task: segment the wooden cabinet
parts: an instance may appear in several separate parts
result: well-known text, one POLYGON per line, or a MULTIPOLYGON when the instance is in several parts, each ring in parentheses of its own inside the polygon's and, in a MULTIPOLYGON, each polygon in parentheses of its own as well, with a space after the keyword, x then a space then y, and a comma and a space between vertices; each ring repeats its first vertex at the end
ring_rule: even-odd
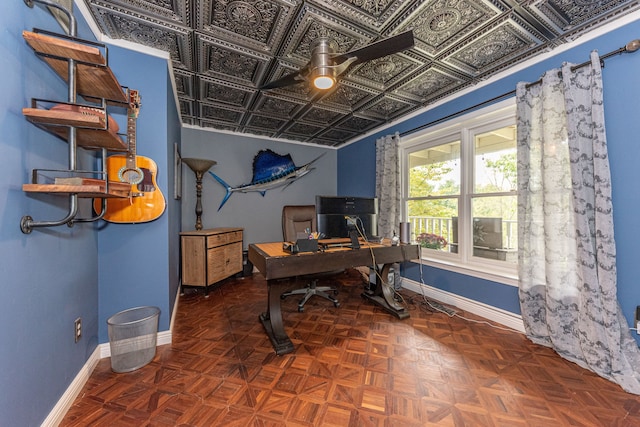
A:
POLYGON ((243 228, 216 228, 214 229, 190 231, 180 233, 181 239, 181 277, 183 286, 192 286, 205 287, 208 294, 208 287, 243 270, 243 228))

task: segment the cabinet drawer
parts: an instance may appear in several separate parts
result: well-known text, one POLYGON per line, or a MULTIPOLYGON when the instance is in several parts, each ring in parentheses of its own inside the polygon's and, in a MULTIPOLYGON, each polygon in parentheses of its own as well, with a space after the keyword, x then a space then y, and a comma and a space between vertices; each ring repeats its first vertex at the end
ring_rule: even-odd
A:
POLYGON ((230 232, 211 235, 207 237, 207 248, 212 248, 230 243, 237 242, 242 242, 242 231, 233 231, 235 232, 230 232))

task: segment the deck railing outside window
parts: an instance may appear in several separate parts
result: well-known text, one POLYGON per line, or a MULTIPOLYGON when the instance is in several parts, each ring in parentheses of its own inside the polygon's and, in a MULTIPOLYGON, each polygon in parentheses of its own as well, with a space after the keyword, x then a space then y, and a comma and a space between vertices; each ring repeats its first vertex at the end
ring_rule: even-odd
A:
MULTIPOLYGON (((415 237, 422 233, 432 233, 444 237, 449 242, 453 242, 453 218, 418 216, 410 216, 409 219, 411 235, 411 242, 415 241, 415 237)), ((517 221, 513 220, 506 220, 502 219, 502 249, 516 249, 517 231, 517 221)))

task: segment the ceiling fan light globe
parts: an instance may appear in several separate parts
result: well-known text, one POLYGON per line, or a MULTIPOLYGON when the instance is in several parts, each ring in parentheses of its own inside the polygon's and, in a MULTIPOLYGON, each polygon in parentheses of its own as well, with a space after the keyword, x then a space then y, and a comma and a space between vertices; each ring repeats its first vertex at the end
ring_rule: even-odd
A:
POLYGON ((314 86, 318 89, 329 89, 334 86, 335 82, 335 81, 332 77, 328 76, 319 76, 314 78, 313 82, 314 86))

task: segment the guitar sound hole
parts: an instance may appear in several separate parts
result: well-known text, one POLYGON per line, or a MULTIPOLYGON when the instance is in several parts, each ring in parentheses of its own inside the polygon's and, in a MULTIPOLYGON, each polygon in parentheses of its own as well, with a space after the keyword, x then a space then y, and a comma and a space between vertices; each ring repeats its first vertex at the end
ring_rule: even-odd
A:
POLYGON ((137 169, 123 168, 119 171, 118 175, 121 182, 125 182, 133 185, 141 182, 143 178, 143 174, 141 170, 137 169))

